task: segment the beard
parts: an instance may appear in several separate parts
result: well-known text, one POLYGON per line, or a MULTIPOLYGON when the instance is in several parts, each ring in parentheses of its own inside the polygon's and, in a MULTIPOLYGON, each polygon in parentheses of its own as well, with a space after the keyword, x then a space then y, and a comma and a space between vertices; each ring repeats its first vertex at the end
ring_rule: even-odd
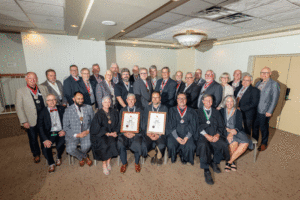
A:
POLYGON ((129 80, 128 76, 127 78, 123 78, 123 82, 128 82, 129 80))
POLYGON ((81 102, 75 101, 75 103, 78 107, 82 107, 83 106, 83 102, 81 102))

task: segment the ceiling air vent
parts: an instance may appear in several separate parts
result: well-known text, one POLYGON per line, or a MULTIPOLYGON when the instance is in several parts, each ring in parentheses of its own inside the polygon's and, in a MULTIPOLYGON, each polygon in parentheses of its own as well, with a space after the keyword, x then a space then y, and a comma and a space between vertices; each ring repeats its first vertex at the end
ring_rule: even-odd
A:
POLYGON ((215 21, 231 25, 234 24, 236 24, 247 21, 252 20, 252 17, 248 15, 241 13, 238 13, 234 14, 220 18, 215 21))
POLYGON ((235 11, 229 10, 225 8, 216 6, 212 7, 211 7, 205 10, 200 11, 195 14, 198 17, 205 18, 209 19, 214 20, 218 18, 234 14, 234 13, 238 13, 235 11))

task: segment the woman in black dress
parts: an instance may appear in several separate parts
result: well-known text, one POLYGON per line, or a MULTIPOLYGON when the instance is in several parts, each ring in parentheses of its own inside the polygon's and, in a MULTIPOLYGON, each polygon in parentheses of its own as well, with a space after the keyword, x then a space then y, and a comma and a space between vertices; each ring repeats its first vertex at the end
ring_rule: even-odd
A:
POLYGON ((102 107, 95 115, 90 128, 91 145, 93 153, 94 159, 98 160, 103 161, 103 172, 105 175, 109 175, 111 168, 110 162, 112 157, 118 156, 117 141, 117 136, 120 130, 119 125, 119 114, 117 110, 110 108, 111 100, 110 96, 107 96, 102 99, 102 107))
POLYGON ((229 95, 224 100, 225 104, 225 108, 220 109, 221 114, 223 117, 224 123, 226 127, 227 133, 227 139, 229 143, 230 159, 226 164, 225 171, 228 172, 231 170, 235 172, 237 168, 236 165, 235 160, 243 154, 247 149, 247 148, 252 149, 253 149, 253 144, 252 142, 244 131, 242 121, 243 120, 241 111, 237 109, 236 108, 236 101, 234 97, 235 96, 229 95))

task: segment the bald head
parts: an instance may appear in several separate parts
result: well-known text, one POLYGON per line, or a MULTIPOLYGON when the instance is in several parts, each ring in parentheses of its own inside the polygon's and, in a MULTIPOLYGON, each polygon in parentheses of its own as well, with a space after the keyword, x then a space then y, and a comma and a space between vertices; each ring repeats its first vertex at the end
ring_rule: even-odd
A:
POLYGON ((260 75, 261 79, 263 79, 263 81, 266 81, 270 78, 271 74, 271 69, 269 67, 265 67, 261 70, 260 75))
POLYGON ((28 85, 32 88, 35 88, 38 80, 37 75, 33 72, 28 72, 25 77, 25 80, 28 85))

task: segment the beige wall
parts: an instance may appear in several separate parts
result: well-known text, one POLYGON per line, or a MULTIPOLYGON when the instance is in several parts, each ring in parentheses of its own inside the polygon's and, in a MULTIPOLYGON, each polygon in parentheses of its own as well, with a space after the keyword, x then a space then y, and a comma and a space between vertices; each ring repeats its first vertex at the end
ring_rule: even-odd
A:
POLYGON ((184 78, 187 72, 194 72, 195 70, 195 50, 191 48, 187 48, 189 49, 184 49, 178 50, 176 51, 177 57, 177 70, 179 70, 183 72, 183 80, 186 78, 184 78))

